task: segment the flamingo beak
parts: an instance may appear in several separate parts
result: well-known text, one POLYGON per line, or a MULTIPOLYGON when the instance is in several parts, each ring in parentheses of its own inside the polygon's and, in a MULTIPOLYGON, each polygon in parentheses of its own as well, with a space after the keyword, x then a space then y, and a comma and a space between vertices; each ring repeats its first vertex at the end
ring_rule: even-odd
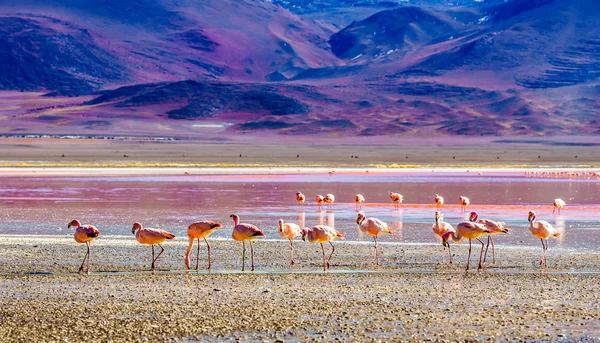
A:
POLYGON ((357 217, 356 223, 360 225, 361 219, 360 215, 359 217, 357 217))
POLYGON ((136 226, 132 227, 132 234, 135 234, 136 228, 134 227, 136 226))

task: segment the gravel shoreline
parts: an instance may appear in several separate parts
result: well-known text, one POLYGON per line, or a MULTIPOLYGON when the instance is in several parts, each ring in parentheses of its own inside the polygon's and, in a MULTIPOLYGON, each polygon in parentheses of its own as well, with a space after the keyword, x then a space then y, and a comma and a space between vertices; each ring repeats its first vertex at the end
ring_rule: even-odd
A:
MULTIPOLYGON (((372 245, 338 241, 330 273, 321 273, 320 247, 299 241, 295 245, 296 268, 290 273, 288 244, 283 241, 255 241, 257 272, 240 273, 241 245, 232 241, 212 241, 213 273, 184 271, 183 256, 187 241, 167 242, 155 275, 149 272, 150 247, 138 245, 131 237, 102 237, 92 244, 92 274, 81 276, 75 273, 86 249, 65 237, 3 236, 0 245, 0 336, 3 342, 36 341, 268 341, 425 341, 517 340, 528 341, 600 341, 600 287, 598 281, 598 253, 549 249, 548 268, 543 269, 538 266, 541 249, 496 246, 497 262, 482 273, 464 271, 467 249, 464 244, 454 249, 455 265, 441 264, 442 251, 439 245, 381 244, 382 267, 376 270, 372 264, 372 245)), ((206 266, 206 250, 202 245, 200 267, 206 266)))

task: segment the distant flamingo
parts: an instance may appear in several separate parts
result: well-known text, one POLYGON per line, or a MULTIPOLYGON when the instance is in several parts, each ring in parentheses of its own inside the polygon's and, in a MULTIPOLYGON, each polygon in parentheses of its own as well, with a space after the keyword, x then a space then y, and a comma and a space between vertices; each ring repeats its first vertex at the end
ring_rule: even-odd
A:
POLYGON ((459 202, 461 206, 461 212, 465 212, 466 211, 466 207, 470 204, 470 199, 464 196, 460 196, 459 198, 459 202))
POLYGON ((132 229, 132 233, 136 235, 136 239, 139 243, 144 244, 150 244, 152 247, 152 259, 151 270, 154 271, 155 269, 155 262, 164 251, 164 248, 159 244, 163 242, 167 239, 174 239, 175 237, 173 234, 161 229, 148 228, 144 228, 139 222, 134 222, 132 229), (155 257, 154 245, 157 244, 161 249, 160 253, 155 257))
MULTIPOLYGON (((439 211, 435 211, 435 223, 432 227, 434 233, 438 236, 443 239, 444 235, 449 232, 457 232, 449 223, 443 221, 443 217, 439 211)), ((452 264, 452 256, 450 248, 450 244, 446 241, 443 244, 444 250, 448 247, 449 253, 449 263, 452 264)), ((442 261, 443 263, 443 258, 442 261)))
POLYGON ((483 270, 482 263, 482 259, 484 244, 479 238, 481 236, 489 233, 489 231, 484 225, 472 222, 460 222, 456 228, 456 232, 448 232, 442 236, 444 246, 448 243, 449 238, 458 243, 459 243, 465 238, 469 239, 469 251, 466 269, 468 272, 469 268, 470 258, 472 247, 472 239, 477 239, 482 245, 478 267, 478 271, 483 270))
POLYGON ((317 225, 311 228, 304 228, 302 231, 302 238, 305 242, 307 240, 311 243, 317 242, 321 244, 324 268, 324 272, 328 269, 330 265, 330 261, 334 252, 335 252, 335 248, 331 242, 332 241, 337 238, 343 239, 345 234, 325 225, 317 225), (329 242, 333 249, 326 263, 325 259, 325 254, 323 244, 325 242, 329 242))
POLYGON ((478 221, 478 212, 471 212, 469 220, 472 222, 476 222, 485 226, 489 231, 488 239, 484 255, 484 264, 487 257, 487 252, 491 241, 492 246, 493 260, 493 264, 495 264, 495 253, 494 244, 493 240, 492 235, 499 234, 505 234, 509 233, 510 229, 505 227, 503 222, 497 222, 492 220, 486 219, 482 219, 478 221))
POLYGON ((328 204, 328 209, 331 210, 333 202, 335 201, 335 196, 332 194, 327 194, 324 198, 324 202, 328 204))
POLYGON ((293 256, 294 251, 293 246, 293 242, 294 238, 302 234, 301 228, 297 224, 291 223, 286 223, 280 218, 279 223, 278 231, 280 236, 289 240, 290 244, 290 266, 294 265, 293 256))
POLYGON ((444 203, 444 198, 441 196, 437 194, 436 193, 434 199, 436 207, 442 207, 444 203))
POLYGON ((544 252, 543 256, 540 262, 540 266, 541 265, 547 266, 546 259, 546 252, 548 248, 548 239, 551 237, 560 237, 560 232, 549 223, 545 221, 536 221, 536 214, 533 210, 529 212, 528 220, 530 224, 529 228, 532 234, 541 240, 544 252), (546 240, 546 244, 544 246, 544 240, 546 240))
POLYGON ((561 209, 566 206, 566 202, 563 200, 559 198, 555 199, 554 198, 553 207, 554 205, 553 214, 554 214, 557 209, 560 216, 561 209))
POLYGON ((362 203, 366 202, 365 201, 365 199, 363 195, 361 194, 356 194, 355 197, 356 208, 359 209, 363 208, 362 207, 362 203))
POLYGON ((87 247, 87 252, 78 271, 80 274, 83 270, 84 264, 87 258, 87 263, 86 274, 90 274, 89 273, 90 245, 91 241, 100 235, 100 231, 96 227, 92 225, 83 225, 77 220, 73 220, 68 224, 68 228, 75 227, 74 239, 78 243, 85 243, 87 247))
POLYGON ((305 196, 301 192, 297 192, 296 195, 296 200, 300 207, 303 209, 303 207, 305 200, 305 196))
POLYGON ((189 244, 185 256, 185 263, 188 269, 190 269, 190 253, 193 246, 195 238, 198 242, 196 264, 195 270, 198 270, 199 259, 200 243, 200 239, 204 240, 206 244, 208 253, 208 270, 212 269, 211 268, 211 263, 210 246, 206 238, 211 234, 217 229, 222 228, 222 224, 212 221, 200 221, 189 225, 187 232, 189 240, 189 244))
POLYGON ((400 205, 403 201, 403 197, 401 194, 393 192, 389 192, 390 199, 391 199, 394 204, 394 208, 399 208, 399 203, 400 205))
POLYGON ((245 241, 249 241, 251 252, 251 271, 254 271, 254 258, 252 240, 258 237, 266 235, 261 230, 252 224, 241 223, 238 215, 232 214, 229 216, 233 219, 234 227, 232 233, 232 238, 237 241, 242 241, 243 245, 242 271, 246 270, 245 269, 245 241))
POLYGON ((316 198, 316 202, 318 206, 318 209, 321 210, 322 208, 322 206, 324 202, 324 197, 321 195, 317 195, 316 198))
POLYGON ((364 233, 368 234, 372 236, 374 240, 375 254, 375 263, 378 267, 379 264, 378 253, 377 237, 382 234, 393 234, 393 230, 384 222, 376 218, 366 218, 365 214, 359 211, 356 222, 359 226, 360 231, 364 233))

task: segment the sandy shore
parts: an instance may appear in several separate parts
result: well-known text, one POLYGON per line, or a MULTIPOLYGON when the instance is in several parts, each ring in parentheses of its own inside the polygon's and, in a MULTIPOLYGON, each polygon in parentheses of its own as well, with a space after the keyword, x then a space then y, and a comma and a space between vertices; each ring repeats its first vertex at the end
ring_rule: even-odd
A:
MULTIPOLYGON (((0 336, 4 342, 35 341, 308 341, 314 340, 407 341, 439 340, 450 341, 480 340, 597 341, 600 337, 600 296, 598 280, 598 253, 549 249, 548 269, 542 270, 537 264, 542 249, 497 247, 497 263, 482 273, 463 271, 467 249, 464 244, 455 248, 455 266, 441 264, 441 245, 381 244, 382 267, 375 271, 372 262, 372 245, 337 241, 330 273, 322 273, 319 246, 296 241, 296 268, 291 273, 288 264, 288 244, 284 241, 255 241, 257 272, 240 274, 241 244, 227 240, 212 240, 213 274, 185 272, 183 261, 186 239, 165 243, 166 250, 158 263, 159 271, 153 275, 147 271, 151 254, 149 247, 139 246, 132 237, 101 237, 93 244, 92 274, 88 276, 74 274, 86 249, 68 237, 3 236, 0 242, 0 336)), ((202 246, 201 258, 206 255, 202 246)))

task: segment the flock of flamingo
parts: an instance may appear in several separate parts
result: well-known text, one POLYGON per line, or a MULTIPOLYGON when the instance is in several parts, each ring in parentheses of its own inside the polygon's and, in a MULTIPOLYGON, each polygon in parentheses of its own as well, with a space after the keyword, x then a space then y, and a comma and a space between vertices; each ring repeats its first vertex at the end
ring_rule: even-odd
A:
MULTIPOLYGON (((434 198, 435 206, 440 209, 435 212, 435 222, 432 227, 434 233, 441 239, 444 250, 448 247, 449 263, 453 263, 449 241, 459 243, 464 239, 469 239, 469 250, 466 268, 468 272, 471 254, 472 240, 475 239, 482 244, 479 260, 478 271, 482 271, 486 261, 488 248, 492 245, 493 264, 496 262, 492 235, 509 233, 510 229, 505 227, 503 222, 499 222, 488 219, 479 219, 478 212, 470 212, 469 221, 458 223, 455 228, 444 220, 441 211, 445 199, 437 193, 434 198), (479 237, 488 236, 487 246, 479 237)), ((329 269, 331 259, 335 251, 332 241, 338 238, 344 239, 344 233, 326 225, 317 225, 310 228, 303 228, 293 223, 287 223, 279 219, 278 232, 281 237, 290 240, 290 266, 294 265, 294 253, 293 242, 296 237, 301 236, 303 240, 312 243, 319 243, 321 247, 324 272, 329 269), (330 243, 332 250, 327 260, 323 243, 330 243)), ((210 246, 206 238, 216 230, 224 226, 220 223, 206 220, 193 223, 187 229, 189 244, 185 254, 185 266, 190 269, 190 255, 195 241, 198 241, 195 270, 199 269, 200 238, 205 241, 207 247, 208 269, 211 270, 211 261, 210 246)), ((152 251, 151 271, 155 271, 155 263, 164 250, 161 244, 166 240, 174 239, 176 235, 161 229, 143 227, 141 223, 137 222, 132 225, 132 232, 140 244, 151 245, 152 251), (155 244, 162 250, 155 255, 155 244)), ((240 222, 239 215, 231 214, 233 222, 232 239, 242 242, 242 271, 245 271, 246 241, 250 244, 251 270, 254 271, 254 252, 252 241, 258 237, 265 236, 264 232, 254 225, 240 222)), ((74 236, 76 243, 86 243, 87 250, 78 272, 89 273, 90 255, 90 243, 101 234, 94 225, 82 225, 80 221, 75 219, 68 224, 68 228, 75 228, 74 236)), ((382 220, 375 218, 367 218, 363 212, 359 210, 356 221, 360 231, 373 237, 375 253, 374 264, 379 265, 377 237, 384 234, 393 234, 392 229, 382 220)), ((540 261, 540 265, 546 266, 546 255, 549 237, 560 237, 560 232, 546 221, 536 221, 536 212, 530 211, 528 218, 530 232, 542 241, 543 255, 540 261)), ((336 196, 332 194, 316 195, 316 203, 320 210, 325 203, 331 208, 336 196)), ((399 207, 404 197, 398 193, 390 192, 389 196, 395 207, 399 207)), ((459 196, 459 203, 463 213, 470 204, 469 197, 459 196)), ((554 199, 554 210, 559 212, 567 204, 561 199, 554 199)), ((296 199, 298 205, 303 208, 306 198, 303 193, 297 192, 296 199)), ((365 201, 364 195, 356 194, 355 199, 357 211, 365 201)))

